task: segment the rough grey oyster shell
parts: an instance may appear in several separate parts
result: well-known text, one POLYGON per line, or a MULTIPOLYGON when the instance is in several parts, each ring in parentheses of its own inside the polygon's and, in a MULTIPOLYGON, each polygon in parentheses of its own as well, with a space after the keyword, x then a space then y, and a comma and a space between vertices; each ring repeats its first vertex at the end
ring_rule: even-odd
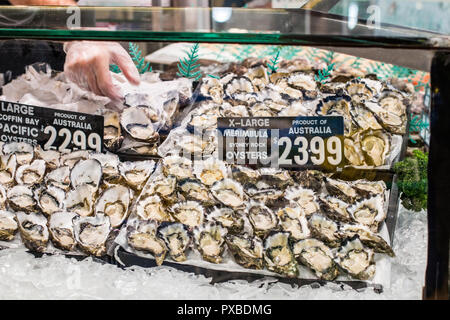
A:
POLYGON ((347 203, 353 203, 358 199, 358 195, 356 191, 349 182, 342 180, 327 178, 326 178, 325 182, 325 186, 327 190, 331 195, 336 197, 347 203))
POLYGON ((384 198, 380 195, 367 199, 364 199, 356 203, 347 209, 354 220, 360 224, 365 225, 369 227, 371 231, 376 232, 378 231, 379 224, 384 221, 386 217, 386 213, 384 209, 384 198))
POLYGON ((294 186, 289 188, 285 192, 285 198, 290 201, 295 203, 303 209, 304 214, 308 217, 310 216, 319 210, 319 205, 317 201, 317 197, 314 191, 310 189, 303 188, 299 186, 294 186))
POLYGON ((64 204, 64 200, 66 196, 66 192, 64 190, 54 186, 49 186, 47 187, 43 187, 36 189, 35 193, 35 197, 37 204, 41 210, 45 215, 49 216, 56 212, 61 211, 64 204))
POLYGON ((157 265, 161 265, 165 258, 168 250, 165 243, 163 239, 159 238, 157 235, 157 230, 158 226, 156 222, 152 221, 135 221, 135 223, 127 226, 127 233, 128 245, 129 245, 136 250, 152 254, 155 259, 157 265))
POLYGON ((300 240, 304 239, 309 238, 311 233, 308 226, 308 222, 304 214, 303 210, 299 207, 292 207, 288 206, 278 211, 277 215, 279 219, 279 223, 281 230, 290 233, 290 238, 296 240, 300 240))
POLYGON ((83 217, 89 216, 93 213, 94 207, 94 194, 91 186, 87 185, 80 185, 74 189, 70 190, 66 195, 64 202, 64 209, 68 211, 74 212, 79 215, 83 217))
POLYGON ((307 239, 296 242, 293 246, 293 252, 298 262, 308 267, 313 270, 317 277, 324 280, 332 281, 338 276, 339 272, 336 264, 333 259, 333 254, 330 248, 328 247, 322 242, 316 239, 307 239))
POLYGON ((332 247, 336 247, 340 245, 341 240, 339 230, 339 224, 332 220, 328 219, 323 216, 318 214, 314 214, 308 221, 310 230, 313 237, 320 240, 324 242, 328 245, 332 247))
POLYGON ((127 184, 132 188, 137 190, 141 190, 144 186, 148 178, 153 171, 155 165, 154 161, 148 160, 142 161, 135 161, 133 162, 129 161, 125 162, 121 162, 119 166, 119 170, 121 175, 124 179, 127 184))
POLYGON ((390 246, 382 237, 375 233, 371 231, 368 227, 363 225, 346 224, 340 226, 340 231, 342 238, 351 238, 358 235, 361 242, 366 246, 374 250, 374 252, 387 254, 392 257, 396 256, 394 252, 390 246))
POLYGON ((167 176, 171 175, 176 177, 178 179, 193 177, 193 166, 192 161, 186 158, 174 155, 163 158, 162 163, 162 167, 163 173, 167 176))
POLYGON ((204 185, 208 186, 212 186, 216 182, 229 177, 229 171, 227 167, 224 162, 214 158, 215 157, 211 157, 206 160, 200 161, 196 161, 194 165, 194 174, 204 185))
POLYGON ((152 195, 139 199, 136 205, 136 214, 143 220, 152 220, 160 222, 167 221, 172 221, 172 218, 170 214, 166 209, 163 204, 160 197, 157 195, 152 195))
POLYGON ((284 275, 291 278, 298 276, 298 266, 293 253, 290 247, 289 242, 289 232, 272 232, 264 241, 264 259, 265 265, 268 270, 284 275))
POLYGON ((16 156, 15 154, 12 154, 8 155, 1 155, 0 158, 0 184, 4 186, 8 186, 14 183, 16 169, 17 167, 17 163, 16 156))
POLYGON ((45 177, 44 181, 47 187, 53 186, 57 187, 66 191, 70 188, 70 167, 68 166, 61 166, 61 167, 54 169, 48 173, 45 177))
POLYGON ((259 179, 261 175, 259 171, 258 170, 254 170, 245 166, 233 165, 231 171, 232 169, 232 175, 233 179, 245 186, 246 185, 250 184, 251 185, 256 185, 256 184, 259 179))
POLYGON ((361 133, 360 137, 361 149, 363 152, 367 164, 375 166, 381 166, 385 164, 386 160, 391 148, 391 137, 385 132, 381 130, 376 131, 370 130, 361 133))
POLYGON ((245 74, 251 81, 255 87, 256 87, 260 90, 264 87, 269 83, 269 76, 268 71, 263 65, 259 65, 249 69, 248 70, 245 74))
POLYGON ((30 212, 34 210, 36 205, 36 201, 35 201, 32 189, 29 187, 21 185, 16 185, 18 186, 13 187, 7 191, 7 202, 10 208, 16 211, 21 211, 30 212))
POLYGON ((264 252, 263 243, 258 237, 251 237, 247 235, 230 235, 230 234, 226 236, 226 243, 236 262, 237 263, 245 268, 252 269, 260 270, 264 268, 263 253, 264 252))
POLYGON ((84 217, 76 216, 73 220, 75 238, 78 244, 83 250, 89 254, 96 256, 102 256, 106 254, 106 241, 108 237, 111 230, 110 220, 106 215, 99 214, 91 217, 84 217))
POLYGON ((22 241, 27 248, 32 251, 39 252, 45 252, 49 238, 49 234, 47 226, 47 219, 43 215, 33 212, 28 214, 24 212, 20 211, 15 213, 17 218, 20 233, 22 241))
POLYGON ((60 166, 60 160, 61 154, 59 151, 53 150, 43 150, 39 145, 34 148, 36 159, 40 159, 44 160, 48 169, 55 169, 60 166))
POLYGON ((287 170, 272 168, 259 168, 260 176, 257 185, 258 188, 261 188, 262 186, 270 188, 279 188, 284 189, 288 186, 294 185, 294 183, 292 178, 287 170))
POLYGON ((221 180, 214 183, 211 188, 211 191, 214 197, 223 204, 234 208, 241 207, 244 203, 245 197, 244 199, 244 194, 243 187, 238 182, 228 178, 221 180))
POLYGON ((48 224, 49 231, 51 238, 53 244, 57 247, 63 250, 72 251, 74 250, 77 244, 74 233, 73 226, 73 220, 77 215, 72 212, 63 211, 59 211, 54 213, 49 217, 48 224))
POLYGON ((86 160, 81 160, 76 163, 72 169, 70 175, 71 184, 73 188, 75 188, 81 185, 86 185, 91 186, 94 192, 98 190, 102 176, 102 167, 100 162, 94 159, 88 159, 86 160))
POLYGON ((243 232, 245 224, 244 218, 242 214, 228 207, 216 207, 206 215, 206 219, 219 224, 226 228, 227 228, 229 234, 239 234, 243 232))
POLYGON ((361 180, 357 180, 352 183, 353 188, 355 189, 361 198, 368 198, 373 196, 380 195, 384 196, 387 187, 386 186, 385 182, 381 180, 377 181, 370 181, 362 179, 361 180))
POLYGON ((371 249, 364 248, 357 235, 355 237, 351 239, 345 240, 343 244, 337 252, 335 261, 341 268, 354 278, 362 280, 368 280, 374 277, 375 271, 375 263, 373 253, 371 249))
POLYGON ((169 251, 170 256, 173 260, 178 262, 182 262, 186 260, 186 252, 188 249, 191 242, 191 236, 186 226, 180 223, 164 222, 158 227, 157 234, 161 239, 163 239, 169 251))
POLYGON ((109 217, 110 223, 112 228, 119 227, 127 217, 129 212, 129 208, 131 200, 130 189, 122 185, 111 185, 102 191, 102 193, 98 199, 96 203, 95 210, 96 214, 100 213, 105 215, 109 217))
POLYGON ((113 152, 117 151, 120 147, 124 138, 122 134, 122 130, 120 124, 120 116, 118 112, 110 110, 104 110, 102 114, 104 118, 104 135, 103 133, 104 140, 104 144, 109 151, 113 152))
POLYGON ((29 164, 25 164, 18 167, 15 174, 15 178, 18 184, 31 185, 39 184, 43 180, 46 169, 46 164, 44 160, 34 160, 29 164))
POLYGON ((303 170, 301 171, 296 171, 291 173, 295 182, 299 184, 302 187, 306 189, 310 189, 316 192, 320 192, 322 188, 325 176, 325 174, 320 171, 316 170, 303 170))
POLYGON ((347 210, 349 204, 337 198, 330 196, 325 196, 323 197, 319 197, 319 202, 322 212, 329 218, 336 221, 340 222, 349 223, 354 222, 347 210))
POLYGON ((79 151, 74 151, 66 153, 61 154, 61 156, 60 160, 61 166, 68 166, 71 170, 75 164, 79 161, 88 159, 89 157, 90 152, 85 150, 77 150, 79 151))
POLYGON ((110 153, 102 154, 104 153, 94 153, 90 155, 90 158, 96 160, 101 164, 102 170, 102 179, 108 181, 117 181, 120 177, 120 173, 119 168, 120 162, 119 158, 116 154, 110 153))
POLYGON ((237 94, 244 93, 251 93, 255 92, 255 89, 250 79, 246 77, 242 76, 240 77, 235 77, 230 80, 224 87, 224 91, 227 96, 232 97, 237 94))
POLYGON ((371 102, 367 102, 365 105, 369 110, 373 112, 378 121, 384 129, 394 134, 398 134, 403 135, 406 131, 406 126, 407 120, 406 113, 401 115, 394 113, 388 111, 377 103, 371 102))
POLYGON ((185 202, 177 203, 170 208, 172 215, 175 220, 188 226, 191 228, 193 228, 202 224, 204 220, 204 210, 200 203, 193 201, 187 201, 185 202))
POLYGON ((11 212, 4 210, 0 210, 0 241, 12 241, 15 235, 18 230, 18 225, 16 219, 16 215, 12 212, 11 212))
POLYGON ((124 130, 133 138, 137 140, 149 142, 155 142, 159 137, 159 135, 155 129, 151 118, 153 115, 149 113, 149 108, 137 106, 133 106, 125 109, 121 115, 120 123, 124 130))
POLYGON ((262 102, 255 102, 249 106, 249 111, 252 117, 272 117, 276 116, 278 112, 269 107, 270 106, 262 102))
POLYGON ((217 79, 209 77, 205 77, 200 87, 200 94, 204 97, 212 99, 215 103, 221 104, 223 101, 224 89, 222 84, 219 79, 217 79))
POLYGON ((209 222, 202 225, 198 226, 194 229, 194 237, 196 246, 202 257, 206 261, 217 264, 222 262, 222 255, 224 251, 225 247, 225 237, 227 234, 227 229, 222 227, 221 225, 209 222))
POLYGON ((17 163, 20 166, 26 164, 30 164, 32 161, 34 157, 34 149, 33 145, 23 142, 12 142, 8 143, 4 143, 2 150, 4 155, 6 155, 15 154, 17 163))
POLYGON ((181 198, 186 201, 191 200, 200 202, 204 206, 210 206, 215 204, 215 200, 214 200, 209 192, 208 188, 202 184, 200 180, 192 178, 186 178, 179 181, 178 186, 179 191, 181 198))
POLYGON ((258 202, 250 201, 247 206, 247 216, 254 229, 255 234, 260 237, 263 238, 269 233, 273 230, 277 228, 278 224, 278 219, 271 209, 266 206, 262 203, 258 202))
POLYGON ((359 79, 354 79, 349 82, 348 82, 346 86, 346 90, 349 95, 355 103, 358 103, 370 100, 374 95, 374 91, 365 83, 359 79))

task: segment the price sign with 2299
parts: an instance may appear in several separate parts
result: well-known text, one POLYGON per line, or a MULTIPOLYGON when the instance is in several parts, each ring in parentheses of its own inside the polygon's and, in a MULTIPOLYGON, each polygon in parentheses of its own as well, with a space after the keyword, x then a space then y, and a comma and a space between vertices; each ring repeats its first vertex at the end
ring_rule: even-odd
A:
POLYGON ((76 150, 93 150, 98 152, 102 152, 103 140, 104 121, 102 116, 41 107, 16 103, 5 101, 0 101, 0 140, 4 142, 26 142, 35 145, 39 145, 45 150, 57 150, 61 152, 68 152, 76 150))

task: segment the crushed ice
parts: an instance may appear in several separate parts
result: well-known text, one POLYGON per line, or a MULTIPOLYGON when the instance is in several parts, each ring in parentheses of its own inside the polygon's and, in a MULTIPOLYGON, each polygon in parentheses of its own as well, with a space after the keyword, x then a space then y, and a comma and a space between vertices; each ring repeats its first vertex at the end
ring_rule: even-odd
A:
POLYGON ((97 263, 91 258, 80 261, 59 256, 45 256, 39 259, 22 249, 10 249, 0 250, 0 299, 246 299, 409 299, 421 299, 426 264, 427 242, 427 225, 426 212, 415 213, 400 208, 394 240, 394 250, 397 256, 392 261, 391 286, 379 294, 371 288, 354 290, 347 286, 331 284, 322 287, 316 284, 300 287, 277 282, 269 278, 250 282, 239 280, 222 283, 210 284, 211 279, 203 276, 182 272, 169 267, 159 267, 148 269, 137 267, 121 269, 113 265, 97 263))

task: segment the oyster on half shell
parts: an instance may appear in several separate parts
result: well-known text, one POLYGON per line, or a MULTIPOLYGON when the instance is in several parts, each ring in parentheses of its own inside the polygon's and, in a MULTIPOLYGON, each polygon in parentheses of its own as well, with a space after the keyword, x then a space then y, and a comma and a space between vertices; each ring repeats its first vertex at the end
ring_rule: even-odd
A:
POLYGON ((107 216, 100 214, 92 217, 83 217, 77 216, 73 219, 74 229, 75 238, 79 246, 86 252, 95 256, 102 256, 106 254, 106 241, 111 230, 110 220, 107 216))
POLYGON ((224 251, 225 247, 225 237, 227 233, 227 229, 223 228, 221 225, 209 222, 202 225, 198 226, 194 229, 194 237, 196 246, 202 257, 206 261, 217 264, 222 262, 222 255, 224 251))
POLYGON ((264 241, 264 259, 265 265, 268 270, 284 275, 291 278, 298 276, 298 266, 293 253, 290 247, 289 242, 289 232, 272 232, 264 241))
POLYGON ((88 185, 81 185, 73 189, 68 192, 64 201, 64 209, 68 211, 74 212, 79 215, 83 217, 89 216, 93 213, 94 207, 94 195, 92 191, 92 187, 88 185))
POLYGON ((16 211, 21 211, 30 212, 34 210, 36 205, 36 201, 34 198, 33 192, 30 187, 21 185, 17 185, 7 191, 7 202, 10 208, 16 211))
POLYGON ((375 263, 374 259, 373 250, 365 248, 357 236, 354 237, 354 238, 346 240, 343 245, 339 249, 336 254, 336 261, 339 266, 354 278, 362 280, 368 280, 374 277, 375 271, 375 263))
POLYGON ((136 205, 136 213, 141 219, 146 220, 152 220, 160 222, 167 221, 171 221, 173 220, 171 216, 162 203, 161 198, 157 195, 151 195, 140 199, 139 200, 136 205))
POLYGON ((64 190, 54 186, 50 186, 46 187, 41 187, 35 191, 35 197, 37 204, 44 214, 48 216, 52 215, 54 213, 59 211, 63 208, 64 200, 66 196, 66 192, 64 190))
POLYGON ((43 252, 45 251, 49 238, 49 232, 47 226, 47 219, 42 215, 34 212, 27 214, 24 212, 20 211, 15 213, 17 218, 20 233, 22 241, 26 247, 32 251, 43 252))
POLYGON ((63 250, 73 251, 77 244, 74 233, 73 226, 73 219, 77 216, 74 212, 59 211, 51 215, 48 221, 49 232, 51 237, 52 243, 57 247, 63 250))
POLYGON ((35 160, 29 164, 24 164, 17 168, 15 176, 16 180, 18 184, 30 185, 39 184, 43 180, 46 169, 46 164, 44 160, 35 160))
POLYGON ((157 236, 157 230, 158 226, 156 222, 152 221, 139 221, 135 220, 133 224, 127 226, 127 235, 128 245, 129 245, 136 250, 152 254, 156 261, 157 265, 161 265, 165 258, 168 250, 165 243, 162 239, 157 236))
POLYGON ((130 189, 122 185, 112 185, 103 190, 103 191, 96 203, 95 210, 96 214, 101 213, 109 217, 110 223, 112 228, 119 227, 122 223, 127 217, 129 212, 129 208, 131 199, 130 194, 130 189))
POLYGON ((11 212, 4 210, 0 210, 0 241, 12 241, 18 229, 18 225, 16 219, 16 215, 12 212, 11 212))
POLYGON ((163 239, 169 251, 170 256, 174 261, 181 262, 186 260, 186 252, 191 242, 191 236, 186 226, 180 223, 162 223, 158 229, 157 233, 159 237, 163 239))
POLYGON ((246 235, 227 235, 226 239, 226 243, 229 249, 233 255, 234 259, 237 263, 245 268, 260 270, 264 268, 263 261, 263 251, 264 253, 263 242, 257 237, 253 237, 246 235))

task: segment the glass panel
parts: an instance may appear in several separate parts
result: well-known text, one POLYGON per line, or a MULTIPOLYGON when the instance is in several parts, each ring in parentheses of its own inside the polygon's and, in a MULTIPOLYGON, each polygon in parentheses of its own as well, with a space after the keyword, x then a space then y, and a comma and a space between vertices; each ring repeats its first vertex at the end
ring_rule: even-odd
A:
POLYGON ((145 40, 154 41, 188 41, 289 44, 310 44, 323 45, 331 43, 335 45, 403 47, 408 48, 449 47, 449 40, 435 33, 383 24, 377 26, 369 25, 363 20, 351 21, 339 16, 306 10, 218 8, 156 8, 130 7, 126 8, 94 7, 75 7, 71 8, 57 7, 30 7, 24 8, 0 7, 0 37, 5 38, 23 37, 28 38, 85 39, 145 40))

